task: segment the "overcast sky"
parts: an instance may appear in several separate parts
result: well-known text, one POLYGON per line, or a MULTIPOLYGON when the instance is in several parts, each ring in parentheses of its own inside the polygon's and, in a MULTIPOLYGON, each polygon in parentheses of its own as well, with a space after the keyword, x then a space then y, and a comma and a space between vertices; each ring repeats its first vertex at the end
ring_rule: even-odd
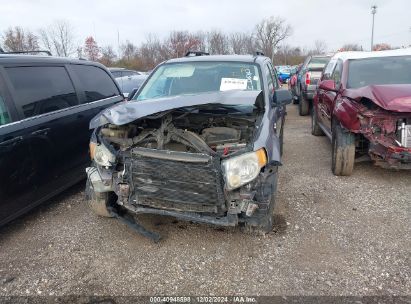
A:
POLYGON ((145 40, 149 32, 163 37, 171 30, 188 30, 192 31, 218 29, 228 32, 238 31, 250 32, 261 19, 272 15, 284 18, 293 27, 293 34, 285 43, 293 46, 312 47, 315 40, 322 40, 326 42, 329 51, 337 49, 345 43, 358 43, 366 49, 370 48, 371 28, 371 5, 375 3, 378 7, 375 23, 375 43, 386 42, 395 46, 411 45, 411 0, 261 0, 140 0, 20 0, 0 0, 0 32, 11 26, 18 26, 35 31, 50 24, 56 19, 66 19, 72 24, 79 44, 84 44, 84 38, 92 34, 101 47, 110 44, 117 48, 117 31, 121 41, 129 40, 137 44, 145 40))

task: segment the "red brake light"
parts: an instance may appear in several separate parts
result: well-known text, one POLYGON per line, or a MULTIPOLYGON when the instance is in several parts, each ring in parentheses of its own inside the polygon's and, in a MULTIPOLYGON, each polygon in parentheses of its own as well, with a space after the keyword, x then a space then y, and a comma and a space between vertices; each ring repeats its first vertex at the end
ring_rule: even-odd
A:
POLYGON ((307 72, 305 75, 305 84, 308 85, 309 85, 311 81, 310 80, 310 72, 307 72))

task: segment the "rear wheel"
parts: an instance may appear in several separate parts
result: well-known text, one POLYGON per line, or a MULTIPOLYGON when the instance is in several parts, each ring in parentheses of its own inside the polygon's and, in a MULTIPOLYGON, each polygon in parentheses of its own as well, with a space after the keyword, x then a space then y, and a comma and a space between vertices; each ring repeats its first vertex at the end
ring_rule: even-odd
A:
POLYGON ((324 133, 320 127, 318 123, 318 115, 316 110, 315 107, 313 107, 311 113, 311 131, 312 135, 317 136, 323 136, 324 134, 324 133))
POLYGON ((305 116, 309 114, 309 102, 305 97, 303 93, 301 92, 299 103, 298 105, 299 113, 300 116, 305 116))
POLYGON ((355 153, 355 135, 348 131, 343 129, 338 122, 333 123, 332 146, 332 171, 335 175, 340 176, 347 176, 351 175, 354 167, 355 153))
POLYGON ((87 180, 87 184, 86 184, 88 196, 87 199, 87 203, 90 209, 96 214, 103 217, 112 217, 112 216, 107 207, 114 201, 114 193, 108 192, 95 192, 89 180, 87 180))

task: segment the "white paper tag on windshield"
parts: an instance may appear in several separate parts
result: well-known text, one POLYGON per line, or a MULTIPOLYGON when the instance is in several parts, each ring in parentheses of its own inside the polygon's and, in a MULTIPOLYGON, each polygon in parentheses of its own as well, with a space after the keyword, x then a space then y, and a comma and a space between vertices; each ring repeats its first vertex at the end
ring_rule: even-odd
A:
POLYGON ((243 90, 247 89, 247 79, 229 78, 222 78, 221 81, 220 87, 220 91, 235 90, 243 90))

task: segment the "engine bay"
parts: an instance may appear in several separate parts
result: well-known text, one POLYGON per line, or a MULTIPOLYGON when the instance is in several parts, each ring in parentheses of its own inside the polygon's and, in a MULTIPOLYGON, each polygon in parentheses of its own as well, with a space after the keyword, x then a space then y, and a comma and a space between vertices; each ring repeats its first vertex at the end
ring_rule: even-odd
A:
POLYGON ((252 138, 256 121, 256 115, 217 115, 209 113, 186 113, 179 111, 176 111, 155 117, 150 117, 122 126, 118 126, 110 124, 101 128, 99 135, 117 150, 123 151, 127 151, 136 147, 194 153, 205 153, 211 155, 217 155, 224 157, 241 150, 245 148, 252 138))

